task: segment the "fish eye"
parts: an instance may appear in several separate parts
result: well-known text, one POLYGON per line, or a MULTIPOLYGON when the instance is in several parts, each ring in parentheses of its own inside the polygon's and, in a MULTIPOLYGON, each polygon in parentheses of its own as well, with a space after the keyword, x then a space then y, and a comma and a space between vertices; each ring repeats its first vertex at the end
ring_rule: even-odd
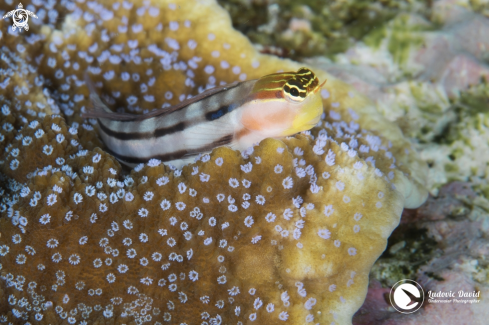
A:
POLYGON ((285 84, 283 88, 283 94, 286 99, 291 102, 296 103, 302 102, 306 97, 307 93, 308 92, 304 89, 303 89, 301 84, 297 83, 296 79, 295 81, 290 81, 285 84))

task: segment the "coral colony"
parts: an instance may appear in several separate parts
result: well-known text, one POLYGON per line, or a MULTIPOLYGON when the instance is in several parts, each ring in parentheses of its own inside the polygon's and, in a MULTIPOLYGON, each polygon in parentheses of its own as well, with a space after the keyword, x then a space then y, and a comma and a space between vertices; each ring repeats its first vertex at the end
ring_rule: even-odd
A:
POLYGON ((379 116, 370 102, 347 85, 318 70, 319 80, 329 80, 320 92, 325 109, 320 122, 311 130, 288 138, 268 139, 242 152, 223 147, 202 154, 197 161, 178 170, 153 159, 124 174, 120 164, 106 151, 97 136, 97 121, 81 119, 90 102, 82 74, 87 70, 110 107, 126 109, 134 114, 172 105, 214 86, 258 77, 278 71, 298 71, 298 64, 258 54, 244 37, 232 29, 226 13, 213 1, 185 2, 145 1, 140 6, 129 2, 49 1, 36 0, 25 8, 37 13, 40 22, 32 25, 28 33, 7 33, 9 22, 1 21, 1 120, 0 139, 2 179, 9 184, 2 192, 0 227, 0 324, 92 324, 96 323, 139 324, 348 324, 365 297, 370 267, 385 248, 387 237, 397 225, 403 206, 418 207, 427 197, 422 183, 427 169, 395 126, 379 116))

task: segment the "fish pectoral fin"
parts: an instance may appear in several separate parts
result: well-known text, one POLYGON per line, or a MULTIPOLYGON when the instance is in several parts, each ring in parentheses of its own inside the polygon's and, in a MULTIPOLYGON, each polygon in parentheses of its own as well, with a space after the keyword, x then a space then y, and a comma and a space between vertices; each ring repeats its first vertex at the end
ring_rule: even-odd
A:
POLYGON ((234 149, 237 144, 235 137, 235 127, 226 122, 218 123, 215 121, 210 125, 206 125, 202 124, 190 129, 186 130, 184 137, 185 147, 188 152, 186 156, 191 156, 202 152, 206 152, 210 151, 216 147, 223 146, 227 146, 234 149))
POLYGON ((186 158, 198 155, 198 154, 212 151, 214 148, 222 146, 227 146, 233 148, 233 143, 235 146, 235 141, 232 140, 233 135, 228 135, 230 136, 225 136, 207 145, 199 147, 193 148, 188 148, 186 154, 182 156, 182 158, 186 158))

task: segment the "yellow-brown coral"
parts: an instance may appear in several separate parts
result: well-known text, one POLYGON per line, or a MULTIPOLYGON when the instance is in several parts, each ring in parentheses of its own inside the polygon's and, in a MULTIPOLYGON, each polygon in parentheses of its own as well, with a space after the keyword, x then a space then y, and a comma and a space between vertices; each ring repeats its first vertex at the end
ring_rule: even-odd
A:
MULTIPOLYGON (((180 177, 156 163, 130 175, 139 181, 116 182, 114 161, 101 152, 75 158, 72 164, 77 168, 92 166, 99 172, 83 183, 76 177, 72 186, 69 176, 61 172, 46 172, 33 178, 11 219, 1 218, 1 230, 10 237, 2 236, 2 271, 8 287, 17 287, 3 296, 18 302, 27 294, 29 303, 36 305, 42 300, 51 301, 58 315, 90 320, 104 312, 111 317, 126 313, 140 319, 147 319, 140 302, 148 306, 154 320, 169 320, 191 324, 206 316, 236 322, 256 319, 261 323, 274 324, 290 318, 291 323, 312 320, 322 323, 347 320, 362 302, 372 258, 383 250, 386 238, 397 223, 402 207, 402 200, 380 172, 330 140, 324 141, 323 155, 314 154, 310 138, 303 136, 285 141, 266 140, 246 159, 228 148, 219 148, 196 164, 185 168, 180 177), (31 207, 26 204, 36 197, 38 203, 31 207), (100 312, 90 316, 90 307, 100 312), (23 235, 20 225, 24 225, 28 233, 23 235)), ((46 318, 54 310, 46 307, 46 318)))
MULTIPOLYGON (((2 67, 12 75, 1 104, 10 107, 2 130, 4 154, 2 172, 26 184, 10 187, 8 200, 3 201, 0 223, 0 321, 45 323, 150 322, 189 324, 252 323, 262 324, 348 323, 365 298, 369 268, 385 247, 387 237, 398 222, 403 205, 417 206, 425 199, 422 186, 423 168, 397 128, 379 118, 372 104, 345 85, 321 72, 320 79, 329 79, 322 93, 327 113, 311 133, 281 140, 268 139, 243 154, 221 147, 181 170, 172 170, 155 159, 123 176, 119 163, 100 149, 90 150, 100 144, 92 127, 81 120, 78 113, 88 104, 87 89, 80 80, 84 69, 100 75, 98 81, 116 106, 127 106, 136 112, 177 101, 212 84, 256 77, 281 69, 297 69, 297 64, 257 54, 246 40, 230 28, 229 20, 214 2, 184 2, 179 4, 160 1, 133 8, 125 1, 122 5, 78 3, 73 15, 66 17, 62 33, 44 28, 48 40, 41 42, 40 73, 22 74, 25 59, 11 53, 15 43, 8 34, 3 36, 10 49, 2 48, 2 53, 14 63, 2 67), (53 115, 42 118, 43 107, 31 102, 31 114, 23 104, 31 95, 7 91, 21 88, 23 83, 54 112, 58 111, 48 92, 34 87, 40 75, 53 81, 56 101, 64 117, 53 115), (128 35, 118 30, 126 25, 128 35), (171 96, 160 90, 171 89, 171 96)), ((37 43, 22 45, 34 51, 37 43)))

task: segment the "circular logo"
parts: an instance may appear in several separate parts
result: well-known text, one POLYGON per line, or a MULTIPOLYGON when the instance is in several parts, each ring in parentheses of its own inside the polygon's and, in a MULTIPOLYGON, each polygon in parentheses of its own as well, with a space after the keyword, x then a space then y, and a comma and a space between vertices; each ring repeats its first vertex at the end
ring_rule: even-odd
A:
POLYGON ((13 17, 13 21, 16 26, 20 28, 22 28, 27 25, 28 19, 28 15, 25 9, 16 9, 14 14, 13 17))
POLYGON ((422 305, 424 300, 424 292, 421 286, 417 282, 408 279, 404 279, 396 283, 392 288, 389 295, 391 304, 397 311, 404 314, 408 314, 416 312, 422 305))

